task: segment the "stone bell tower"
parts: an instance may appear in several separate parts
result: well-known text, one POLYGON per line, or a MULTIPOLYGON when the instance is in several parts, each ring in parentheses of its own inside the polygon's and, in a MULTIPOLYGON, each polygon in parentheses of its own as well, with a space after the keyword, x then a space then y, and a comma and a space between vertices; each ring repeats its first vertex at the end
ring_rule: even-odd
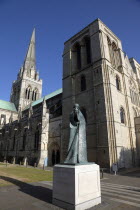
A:
POLYGON ((22 67, 21 67, 17 76, 17 80, 14 81, 12 87, 11 96, 10 101, 14 103, 17 109, 18 110, 22 110, 29 104, 33 101, 37 100, 37 99, 41 98, 42 90, 42 81, 39 77, 39 74, 36 69, 36 65, 35 48, 35 28, 33 31, 29 45, 25 59, 22 67))

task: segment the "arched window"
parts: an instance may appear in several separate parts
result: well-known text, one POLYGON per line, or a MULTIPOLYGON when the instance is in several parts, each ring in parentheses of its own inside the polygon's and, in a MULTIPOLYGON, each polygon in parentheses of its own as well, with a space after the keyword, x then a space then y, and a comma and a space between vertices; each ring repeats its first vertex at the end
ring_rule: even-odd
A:
POLYGON ((90 39, 91 38, 87 37, 86 36, 85 41, 86 52, 87 58, 87 64, 91 63, 91 54, 90 43, 90 39))
POLYGON ((126 124, 125 113, 124 109, 123 108, 122 106, 120 109, 120 117, 121 123, 126 124))
POLYGON ((32 94, 32 99, 33 101, 37 100, 37 97, 38 91, 39 90, 35 89, 32 94))
POLYGON ((35 92, 34 96, 34 100, 38 99, 37 98, 37 92, 35 92))
POLYGON ((34 145, 34 149, 38 150, 39 144, 39 128, 37 126, 37 129, 35 133, 35 140, 34 145))
POLYGON ((30 99, 30 87, 28 90, 28 95, 27 99, 30 99))
POLYGON ((109 38, 110 37, 107 37, 108 47, 109 51, 110 61, 112 64, 112 51, 111 42, 109 38))
POLYGON ((37 74, 35 74, 34 79, 37 80, 37 74))
POLYGON ((31 87, 29 87, 31 86, 27 87, 25 93, 25 97, 26 99, 30 99, 31 87))
POLYGON ((33 90, 32 96, 32 100, 34 100, 34 92, 33 90))
POLYGON ((60 150, 57 144, 53 144, 51 150, 50 149, 51 153, 51 165, 54 165, 60 163, 60 150))
POLYGON ((86 79, 85 75, 82 75, 81 78, 81 91, 82 91, 86 90, 86 79))
POLYGON ((118 50, 117 46, 113 40, 112 45, 110 40, 108 36, 107 38, 108 46, 110 58, 110 61, 113 67, 117 68, 121 65, 120 56, 119 50, 118 50))
POLYGON ((25 94, 25 98, 27 98, 28 94, 28 89, 26 88, 25 94))
POLYGON ((23 142, 22 149, 25 150, 26 142, 26 128, 23 135, 23 142))
POLYGON ((116 67, 116 55, 117 47, 115 43, 113 41, 112 46, 112 65, 116 67))
POLYGON ((117 47, 115 43, 113 41, 112 44, 112 49, 113 51, 117 50, 117 47))
POLYGON ((117 90, 121 91, 121 88, 120 79, 117 75, 116 78, 116 84, 117 90))
POLYGON ((14 134, 13 145, 13 151, 15 148, 15 141, 16 139, 14 134))
POLYGON ((78 42, 75 46, 77 58, 76 61, 77 59, 77 69, 81 69, 81 47, 79 43, 78 42))

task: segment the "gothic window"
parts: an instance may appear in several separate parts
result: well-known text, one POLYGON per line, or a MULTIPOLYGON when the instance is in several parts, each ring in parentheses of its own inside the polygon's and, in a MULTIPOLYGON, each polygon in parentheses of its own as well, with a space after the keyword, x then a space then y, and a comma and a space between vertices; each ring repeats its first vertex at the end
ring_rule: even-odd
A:
POLYGON ((109 51, 110 61, 112 64, 112 55, 111 42, 109 38, 110 37, 107 37, 108 47, 109 51))
POLYGON ((60 152, 59 148, 57 144, 53 144, 55 145, 52 145, 51 152, 51 161, 52 165, 54 165, 60 163, 60 152))
POLYGON ((28 89, 26 89, 25 94, 25 98, 27 98, 28 94, 28 89))
POLYGON ((91 63, 91 55, 90 42, 90 38, 88 37, 86 37, 85 40, 86 51, 87 59, 87 64, 91 63))
POLYGON ((86 90, 86 79, 85 75, 82 75, 81 78, 81 91, 82 91, 86 90))
POLYGON ((113 41, 112 46, 112 65, 115 66, 116 66, 116 53, 117 47, 115 43, 113 41))
POLYGON ((37 98, 37 91, 35 91, 34 100, 38 99, 37 98))
POLYGON ((34 100, 34 90, 32 93, 32 100, 34 100))
POLYGON ((117 90, 121 91, 121 86, 120 79, 117 75, 116 78, 116 84, 117 90))
POLYGON ((37 80, 37 74, 35 74, 35 80, 37 80))
POLYGON ((15 148, 15 139, 16 141, 15 136, 14 134, 13 145, 13 151, 15 148))
POLYGON ((35 89, 32 94, 32 99, 33 101, 37 100, 37 97, 38 91, 39 90, 35 89))
POLYGON ((35 140, 34 145, 34 149, 38 150, 39 144, 39 128, 37 126, 37 129, 35 133, 35 140))
POLYGON ((29 87, 27 99, 30 99, 30 89, 29 87))
POLYGON ((79 43, 77 43, 74 48, 76 50, 74 50, 76 54, 76 65, 77 69, 81 69, 81 47, 79 43))
POLYGON ((23 140, 22 149, 25 150, 26 142, 26 128, 23 135, 23 140))
POLYGON ((135 89, 131 89, 131 86, 130 88, 130 92, 131 102, 137 106, 140 106, 140 101, 139 94, 138 92, 137 94, 135 89))
POLYGON ((125 113, 124 109, 123 108, 122 106, 120 109, 120 117, 121 123, 126 124, 125 113))
POLYGON ((29 87, 31 86, 27 87, 25 93, 25 97, 26 99, 30 99, 31 87, 29 87))
POLYGON ((112 44, 109 38, 110 37, 107 37, 108 47, 109 51, 110 61, 113 67, 117 67, 116 68, 120 66, 121 64, 120 59, 120 55, 116 44, 114 43, 116 42, 112 42, 112 44))

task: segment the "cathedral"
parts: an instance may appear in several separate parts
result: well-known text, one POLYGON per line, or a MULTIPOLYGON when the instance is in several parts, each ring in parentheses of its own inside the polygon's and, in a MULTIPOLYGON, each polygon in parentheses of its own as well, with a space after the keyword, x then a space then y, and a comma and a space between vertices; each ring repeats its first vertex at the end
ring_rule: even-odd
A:
POLYGON ((67 152, 69 137, 69 116, 75 103, 78 103, 83 114, 86 120, 86 128, 88 161, 97 163, 102 167, 111 168, 114 163, 120 168, 126 168, 138 166, 140 163, 140 77, 140 65, 134 58, 130 58, 123 52, 121 40, 99 19, 97 19, 73 36, 64 43, 63 62, 63 88, 43 97, 41 96, 42 92, 42 81, 36 68, 35 47, 35 30, 33 31, 25 59, 22 67, 19 71, 17 78, 13 83, 11 93, 10 102, 0 100, 0 161, 7 161, 11 163, 26 164, 32 165, 36 164, 41 166, 46 165, 51 166, 57 163, 64 162, 67 152))
POLYGON ((42 81, 39 77, 39 74, 36 68, 35 45, 35 29, 32 34, 31 39, 23 65, 19 71, 17 78, 12 85, 12 89, 11 93, 10 102, 0 100, 0 140, 0 161, 7 161, 11 163, 24 164, 34 165, 34 164, 42 166, 43 165, 53 165, 56 163, 60 162, 60 150, 61 132, 62 110, 62 89, 57 90, 54 92, 42 98, 42 81))

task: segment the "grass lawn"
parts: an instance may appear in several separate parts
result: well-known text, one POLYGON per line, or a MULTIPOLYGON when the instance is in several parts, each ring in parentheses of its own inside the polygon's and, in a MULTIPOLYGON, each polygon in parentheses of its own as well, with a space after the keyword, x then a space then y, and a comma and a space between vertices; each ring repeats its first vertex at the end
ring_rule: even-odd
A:
POLYGON ((16 184, 16 182, 20 183, 24 182, 25 183, 41 181, 52 181, 53 173, 52 171, 45 171, 40 169, 34 168, 27 168, 19 166, 11 166, 5 167, 7 166, 1 166, 0 169, 0 186, 4 186, 9 185, 16 184))
POLYGON ((7 163, 0 163, 0 165, 5 165, 7 163))

